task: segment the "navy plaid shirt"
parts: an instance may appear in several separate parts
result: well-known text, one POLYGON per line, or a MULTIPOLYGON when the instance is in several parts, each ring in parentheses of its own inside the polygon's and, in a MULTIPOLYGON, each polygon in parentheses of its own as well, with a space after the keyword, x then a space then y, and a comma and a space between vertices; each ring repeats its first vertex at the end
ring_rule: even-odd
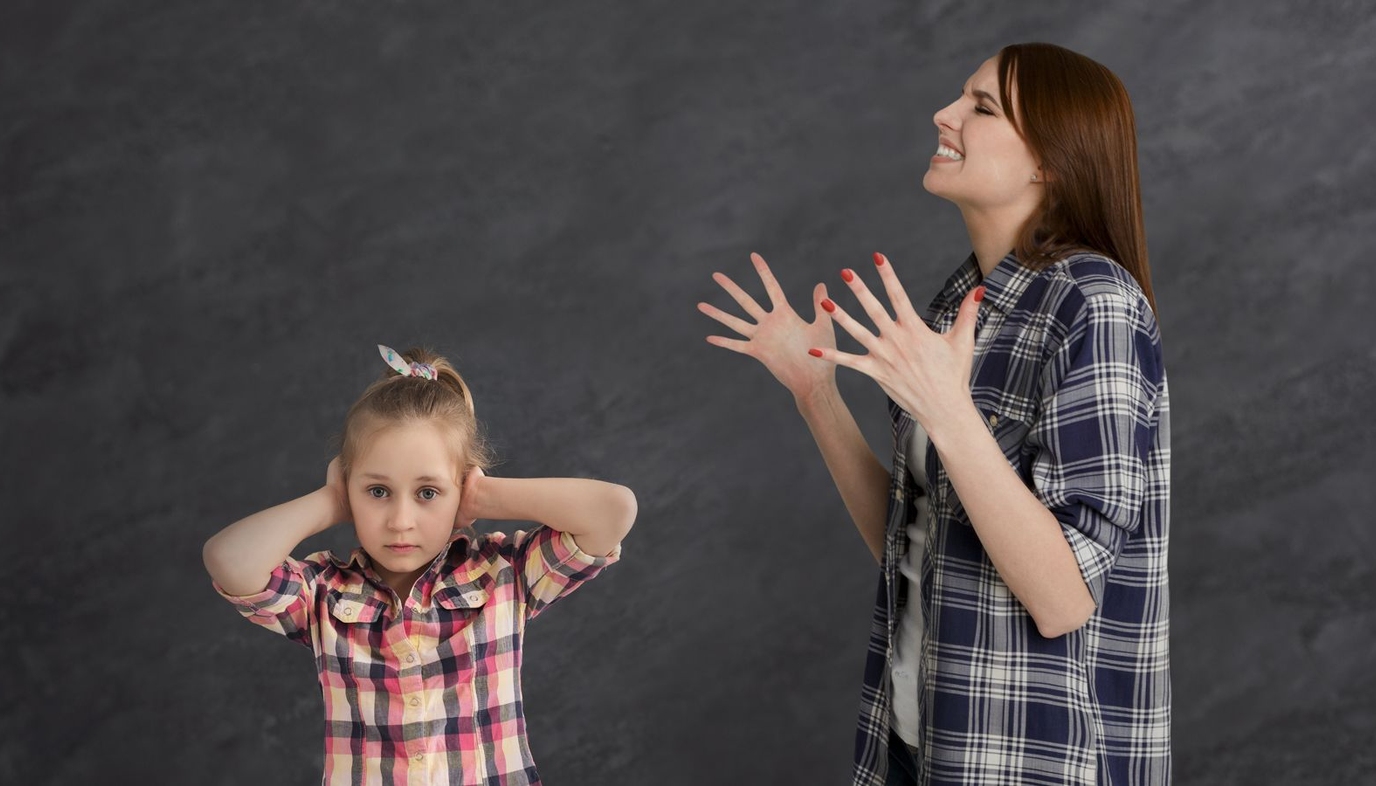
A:
MULTIPOLYGON (((982 281, 973 255, 959 268, 930 306, 927 322, 938 332, 949 330, 965 293, 982 282, 988 288, 980 309, 971 388, 974 401, 1009 462, 1060 522, 1097 608, 1082 629, 1053 639, 1045 638, 990 562, 932 446, 927 454, 930 525, 922 558, 921 607, 924 622, 918 702, 920 715, 919 782, 924 784, 1164 784, 1171 776, 1167 561, 1169 446, 1168 398, 1158 325, 1142 290, 1121 266, 1096 254, 1077 254, 1034 272, 1009 255, 982 281)), ((906 603, 907 584, 899 572, 918 493, 906 468, 905 449, 914 425, 910 415, 890 401, 894 425, 894 458, 882 570, 867 661, 855 752, 854 785, 883 786, 889 741, 892 643, 906 603)))

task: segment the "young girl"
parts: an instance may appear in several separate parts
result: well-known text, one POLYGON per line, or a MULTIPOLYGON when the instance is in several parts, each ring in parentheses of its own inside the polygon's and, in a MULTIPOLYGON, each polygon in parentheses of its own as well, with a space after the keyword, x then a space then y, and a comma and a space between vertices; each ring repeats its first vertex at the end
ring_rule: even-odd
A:
POLYGON ((754 321, 699 303, 699 308, 745 338, 710 337, 708 342, 756 357, 792 392, 858 529, 882 567, 855 750, 854 784, 1165 784, 1171 776, 1167 555, 1169 484, 1169 398, 1146 254, 1131 104, 1121 83, 1105 66, 1057 46, 1026 44, 1008 47, 979 66, 950 105, 935 113, 936 141, 923 187, 959 207, 974 250, 919 318, 886 257, 873 256, 894 317, 849 268, 840 274, 877 330, 871 331, 815 287, 816 319, 806 323, 789 307, 763 258, 753 259, 774 307, 767 312, 728 277, 716 277, 754 321), (871 451, 835 386, 835 365, 851 367, 875 379, 889 396, 895 439, 891 474, 871 451), (835 350, 833 319, 865 348, 862 356, 835 350))
POLYGON ((527 621, 620 557, 620 542, 633 525, 637 503, 629 488, 600 481, 568 478, 512 479, 485 476, 488 457, 478 435, 472 398, 460 375, 442 358, 420 350, 399 354, 379 346, 392 371, 370 386, 347 413, 341 452, 328 466, 325 486, 305 496, 249 516, 213 536, 204 546, 204 561, 216 587, 249 620, 313 650, 326 713, 324 784, 539 784, 526 739, 520 678, 522 636, 527 621), (361 546, 346 558, 322 551, 297 561, 288 553, 306 537, 351 520, 361 546), (535 521, 542 525, 513 535, 477 535, 469 526, 478 518, 535 521))

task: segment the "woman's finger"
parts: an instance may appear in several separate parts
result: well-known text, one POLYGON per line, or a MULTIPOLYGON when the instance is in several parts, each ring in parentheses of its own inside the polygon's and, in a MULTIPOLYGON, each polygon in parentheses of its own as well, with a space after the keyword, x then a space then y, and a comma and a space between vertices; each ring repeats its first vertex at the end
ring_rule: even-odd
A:
POLYGON ((714 272, 712 277, 747 313, 758 321, 763 319, 767 313, 755 300, 730 278, 721 272, 714 272))
POLYGON ((879 335, 883 336, 892 325, 893 321, 888 312, 868 288, 863 279, 848 267, 841 272, 842 277, 877 329, 879 335))
POLYGON ((836 324, 840 326, 863 346, 873 354, 878 348, 878 338, 864 326, 854 320, 838 305, 829 299, 823 299, 820 305, 836 324))
POLYGON ((873 370, 875 362, 871 355, 859 355, 828 348, 812 348, 807 351, 811 356, 836 365, 850 368, 873 378, 873 370))
POLYGON ((972 355, 975 343, 975 327, 977 323, 978 311, 985 294, 985 287, 981 285, 972 289, 962 301, 948 337, 967 355, 972 355))
POLYGON ((875 251, 874 256, 875 264, 895 314, 895 320, 902 324, 916 323, 926 328, 925 324, 916 313, 905 290, 899 281, 887 256, 875 251))
POLYGON ((727 349, 739 353, 749 355, 750 342, 741 340, 712 335, 705 338, 709 344, 727 349))
POLYGON ((717 321, 730 329, 747 338, 752 337, 758 326, 721 310, 713 305, 703 302, 698 302, 697 307, 700 312, 717 321))
POLYGON ((758 275, 765 287, 766 292, 774 309, 786 303, 786 298, 781 288, 764 259, 757 253, 752 252, 750 256, 758 275))
POLYGON ((813 324, 816 324, 819 320, 830 319, 829 315, 824 309, 821 302, 829 298, 825 285, 819 282, 814 288, 812 299, 814 304, 814 317, 813 324))

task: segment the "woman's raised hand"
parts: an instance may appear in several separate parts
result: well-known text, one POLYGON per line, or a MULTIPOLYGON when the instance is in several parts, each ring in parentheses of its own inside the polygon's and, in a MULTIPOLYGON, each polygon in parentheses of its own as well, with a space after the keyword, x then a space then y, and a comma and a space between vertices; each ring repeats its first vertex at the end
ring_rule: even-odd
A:
POLYGON ((827 298, 820 306, 868 351, 862 355, 840 352, 832 347, 816 347, 809 352, 825 361, 853 369, 874 379, 890 398, 911 414, 932 437, 937 427, 973 410, 970 385, 978 307, 985 291, 982 285, 971 290, 962 302, 952 328, 946 334, 935 333, 919 318, 886 256, 876 253, 873 259, 895 315, 893 319, 857 273, 846 268, 841 275, 874 325, 873 331, 850 316, 845 310, 827 298))
POLYGON ((719 272, 712 277, 745 311, 749 319, 742 319, 704 302, 698 303, 698 310, 745 338, 735 339, 718 336, 707 336, 708 343, 750 356, 761 362, 797 399, 803 399, 825 384, 834 384, 835 366, 807 355, 810 348, 835 348, 834 330, 830 317, 820 309, 820 301, 826 297, 825 285, 818 284, 813 293, 814 321, 804 321, 789 304, 767 264, 759 254, 751 253, 751 259, 770 299, 771 309, 767 311, 729 277, 719 272))

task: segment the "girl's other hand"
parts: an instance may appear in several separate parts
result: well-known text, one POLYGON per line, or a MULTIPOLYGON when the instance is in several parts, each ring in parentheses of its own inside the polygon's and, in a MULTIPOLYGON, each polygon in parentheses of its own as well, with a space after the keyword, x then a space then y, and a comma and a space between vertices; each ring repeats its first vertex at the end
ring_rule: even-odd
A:
POLYGON ((460 502, 455 521, 455 529, 470 528, 480 516, 479 494, 478 490, 482 480, 486 477, 482 469, 478 467, 473 467, 465 475, 460 493, 460 502))
POLYGON ((827 297, 825 286, 819 283, 813 293, 814 321, 804 321, 789 304, 767 264, 759 254, 751 253, 751 259, 770 299, 771 310, 767 311, 729 277, 719 272, 712 277, 741 307, 754 322, 739 318, 704 302, 697 303, 698 310, 744 337, 744 340, 715 336, 707 336, 707 343, 753 357, 760 362, 799 400, 809 397, 819 389, 835 383, 835 365, 807 355, 809 348, 835 348, 835 336, 831 318, 821 309, 820 302, 827 297))
POLYGON ((343 478, 339 455, 332 459, 327 468, 326 487, 335 505, 331 518, 333 524, 353 521, 348 498, 347 488, 343 478))

